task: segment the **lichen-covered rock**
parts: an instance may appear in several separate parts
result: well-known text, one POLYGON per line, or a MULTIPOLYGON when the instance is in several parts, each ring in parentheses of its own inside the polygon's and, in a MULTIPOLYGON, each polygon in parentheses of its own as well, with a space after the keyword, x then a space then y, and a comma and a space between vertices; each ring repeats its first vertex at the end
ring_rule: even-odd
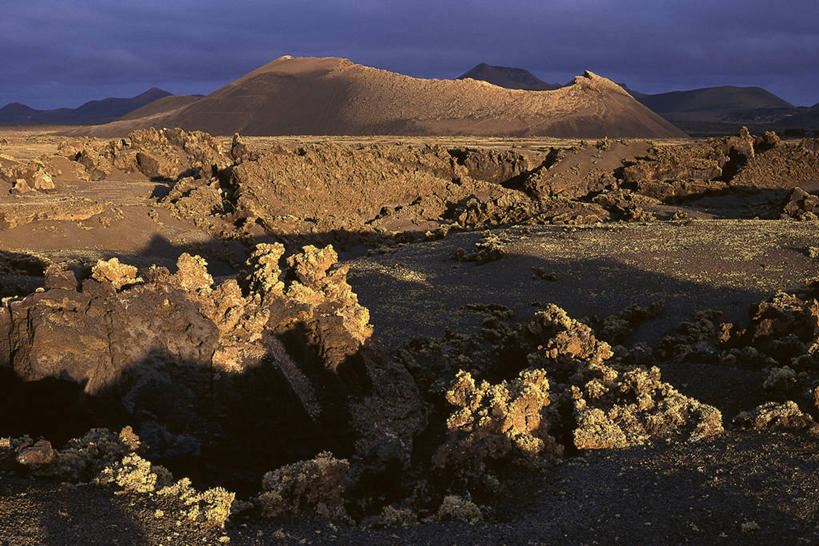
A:
POLYGON ((228 491, 221 487, 211 488, 201 492, 193 488, 188 478, 182 478, 173 484, 163 487, 157 491, 157 495, 175 497, 182 505, 182 515, 192 521, 203 519, 206 523, 223 529, 232 512, 232 507, 236 499, 235 493, 228 491))
MULTIPOLYGON (((542 412, 534 411, 538 404, 524 407, 530 416, 539 415, 558 449, 547 450, 551 455, 558 454, 560 445, 581 449, 621 448, 645 443, 653 438, 679 436, 695 441, 722 432, 722 415, 717 409, 681 394, 671 385, 661 380, 659 368, 634 367, 635 354, 615 356, 610 346, 596 337, 593 330, 555 305, 549 305, 516 333, 507 331, 499 317, 489 318, 491 336, 482 336, 481 341, 495 347, 482 350, 474 337, 465 336, 462 343, 454 344, 455 352, 441 351, 443 343, 415 345, 407 356, 410 367, 424 386, 429 382, 421 371, 436 361, 444 360, 450 369, 458 363, 476 372, 460 372, 445 398, 458 408, 448 420, 450 433, 434 460, 449 480, 471 478, 473 485, 481 483, 475 477, 485 474, 493 459, 485 454, 504 455, 514 443, 505 434, 521 441, 522 446, 540 446, 503 419, 513 405, 500 401, 505 396, 513 401, 516 395, 513 386, 528 374, 539 373, 548 376, 550 386, 541 391, 542 412), (517 365, 518 369, 528 367, 515 382, 492 385, 474 379, 473 374, 501 374, 517 365)), ((609 323, 614 333, 627 328, 622 324, 659 312, 661 305, 651 309, 630 309, 609 323)), ((652 362, 653 351, 642 349, 639 361, 652 362)), ((436 395, 436 382, 426 387, 433 400, 436 395)), ((528 395, 538 391, 529 389, 528 395)))
POLYGON ((178 270, 174 277, 174 282, 184 290, 193 292, 202 291, 210 291, 213 281, 212 277, 207 270, 207 262, 202 258, 198 256, 192 256, 187 253, 183 253, 177 260, 177 266, 178 270))
POLYGON ((380 524, 386 526, 397 526, 406 527, 414 525, 418 522, 418 516, 416 512, 409 508, 396 507, 390 505, 383 507, 380 517, 380 524))
POLYGON ((735 343, 752 346, 759 351, 774 359, 782 365, 789 365, 798 371, 800 364, 793 359, 805 355, 813 356, 811 348, 819 338, 819 303, 813 298, 802 298, 796 295, 780 292, 770 299, 762 302, 753 309, 751 315, 751 326, 745 331, 736 336, 735 343))
POLYGON ((225 524, 231 513, 231 508, 235 499, 235 493, 226 490, 220 487, 216 487, 205 490, 201 494, 197 502, 199 503, 206 522, 223 529, 225 524))
POLYGON ((718 410, 681 394, 669 384, 661 381, 659 368, 617 368, 607 363, 613 354, 608 343, 599 341, 588 326, 571 318, 559 307, 552 305, 535 315, 535 319, 526 326, 525 333, 537 349, 527 357, 530 364, 546 369, 552 379, 568 386, 566 393, 573 402, 573 410, 576 422, 571 433, 573 445, 580 449, 592 449, 622 447, 642 444, 650 438, 682 433, 695 440, 722 432, 722 416, 718 410))
POLYGON ((246 279, 251 291, 264 297, 270 294, 276 297, 282 297, 284 289, 284 284, 281 279, 280 261, 285 252, 284 246, 280 243, 259 243, 254 249, 247 261, 250 272, 246 279))
POLYGON ((792 390, 798 383, 797 375, 795 371, 787 365, 782 367, 772 367, 763 384, 763 388, 767 390, 776 391, 786 393, 792 390))
POLYGON ((761 430, 794 429, 798 430, 811 428, 816 424, 811 416, 801 411, 795 402, 790 400, 783 403, 769 402, 763 404, 750 411, 740 413, 734 420, 734 425, 761 430))
POLYGON ((118 462, 103 469, 96 480, 102 485, 116 484, 124 491, 139 493, 151 493, 171 480, 171 473, 162 466, 155 466, 138 455, 132 453, 124 457, 118 462))
POLYGON ((471 501, 455 495, 449 495, 444 498, 436 514, 437 521, 447 521, 452 520, 464 522, 473 525, 479 522, 484 518, 479 507, 471 501))
POLYGON ((497 472, 498 467, 512 463, 531 464, 537 460, 557 457, 562 454, 562 448, 549 433, 549 424, 544 411, 549 405, 549 384, 544 370, 525 370, 516 379, 492 385, 484 381, 477 384, 468 372, 460 371, 446 395, 446 400, 456 408, 447 420, 448 438, 433 457, 433 466, 438 469, 450 480, 479 481, 490 472, 497 472))
POLYGON ((720 345, 727 340, 726 328, 731 327, 718 321, 723 316, 720 311, 710 309, 697 312, 693 320, 681 322, 671 334, 662 339, 658 352, 659 356, 665 361, 684 362, 688 361, 714 363, 718 362, 720 358, 719 351, 720 345))
POLYGON ((810 412, 815 405, 812 389, 819 383, 819 304, 815 298, 815 286, 802 293, 794 294, 780 292, 752 307, 750 311, 750 324, 744 329, 732 324, 718 323, 719 313, 715 311, 706 311, 698 313, 695 321, 682 323, 673 334, 665 338, 657 354, 667 360, 678 361, 685 360, 748 368, 766 372, 766 376, 759 393, 776 403, 792 400, 810 412))
POLYGON ((369 322, 369 311, 358 303, 357 297, 346 280, 348 266, 335 267, 338 257, 332 245, 321 249, 311 246, 305 246, 301 253, 288 257, 287 262, 294 279, 286 288, 285 310, 277 317, 275 309, 271 314, 271 322, 278 321, 273 329, 278 332, 289 330, 295 322, 302 323, 309 345, 315 347, 324 366, 334 370, 349 357, 356 354, 374 332, 369 322))
POLYGON ((458 248, 453 256, 454 261, 474 262, 480 265, 503 258, 507 254, 504 245, 499 236, 492 234, 487 234, 482 237, 482 239, 475 243, 475 252, 468 252, 461 248, 458 248))
POLYGON ((524 327, 524 334, 537 349, 527 356, 530 366, 548 370, 550 377, 562 383, 582 384, 589 379, 596 378, 611 380, 617 378, 617 371, 604 363, 613 355, 609 343, 598 340, 590 327, 570 317, 566 311, 553 304, 535 314, 534 318, 524 327))
POLYGON ((721 413, 715 408, 683 395, 667 383, 661 382, 660 369, 653 367, 649 370, 637 368, 625 372, 614 381, 591 380, 583 389, 572 388, 577 425, 573 433, 574 445, 579 449, 595 449, 620 448, 643 444, 652 438, 684 433, 692 442, 723 432, 721 413))
POLYGON ((98 260, 97 264, 92 268, 92 278, 101 282, 109 282, 117 291, 126 286, 143 282, 143 279, 137 275, 138 269, 133 266, 121 263, 118 258, 114 257, 108 260, 98 260))
POLYGON ((70 482, 87 481, 98 475, 104 468, 113 466, 127 455, 140 448, 140 442, 138 438, 130 427, 125 427, 118 434, 104 428, 91 429, 81 437, 70 439, 63 448, 57 451, 55 461, 46 468, 40 469, 39 474, 70 482))
POLYGON ((312 459, 291 464, 267 473, 262 480, 263 492, 257 497, 264 517, 275 517, 305 513, 332 519, 346 519, 346 512, 344 507, 345 475, 350 468, 348 460, 335 458, 330 452, 322 452, 312 459))

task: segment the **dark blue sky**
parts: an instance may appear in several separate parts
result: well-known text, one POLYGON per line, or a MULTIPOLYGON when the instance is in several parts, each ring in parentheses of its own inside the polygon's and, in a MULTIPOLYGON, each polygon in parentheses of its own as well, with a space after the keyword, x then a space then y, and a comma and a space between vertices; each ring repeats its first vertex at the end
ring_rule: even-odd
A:
POLYGON ((819 103, 819 1, 815 0, 492 0, 439 1, 311 0, 272 1, 146 0, 135 2, 116 0, 16 0, 4 3, 0 29, 0 105, 16 100, 40 108, 78 105, 87 100, 109 96, 132 96, 155 85, 176 93, 207 93, 282 54, 349 57, 353 61, 421 77, 453 78, 479 62, 527 68, 546 81, 565 82, 586 68, 647 93, 725 84, 761 86, 798 105, 819 103))

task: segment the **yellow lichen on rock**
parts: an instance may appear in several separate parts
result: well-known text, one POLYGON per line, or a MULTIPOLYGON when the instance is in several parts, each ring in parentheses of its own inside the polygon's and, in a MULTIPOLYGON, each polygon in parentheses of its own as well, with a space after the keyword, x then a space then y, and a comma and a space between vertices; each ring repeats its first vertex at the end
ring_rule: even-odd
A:
POLYGON ((437 521, 445 521, 452 520, 461 521, 469 524, 474 525, 482 520, 483 516, 479 507, 471 501, 455 495, 449 495, 444 498, 437 512, 436 517, 437 521))
POLYGON ((143 279, 137 275, 137 268, 133 266, 121 263, 116 256, 108 260, 98 260, 96 265, 92 269, 92 278, 100 282, 109 282, 117 291, 126 286, 143 282, 143 279))
POLYGON ((346 519, 346 512, 344 506, 344 478, 349 468, 349 462, 344 459, 338 459, 328 452, 322 452, 312 459, 294 463, 269 472, 263 477, 262 484, 264 492, 257 497, 264 517, 274 517, 304 513, 309 513, 330 519, 346 519))
POLYGON ((484 485, 488 476, 488 465, 502 461, 528 464, 540 459, 561 456, 563 449, 549 433, 549 425, 543 412, 550 404, 548 379, 544 370, 523 370, 516 379, 492 385, 485 381, 477 384, 469 372, 459 371, 445 399, 456 408, 447 420, 448 438, 435 454, 432 464, 448 479, 459 479, 484 485))
POLYGON ((783 403, 769 402, 760 405, 750 411, 742 412, 735 417, 734 423, 739 426, 763 430, 790 429, 804 429, 812 427, 815 423, 810 415, 802 412, 795 402, 790 400, 783 403))
POLYGON ((201 290, 210 291, 214 280, 207 270, 207 263, 204 258, 197 255, 193 257, 187 253, 183 253, 177 260, 177 264, 178 270, 174 277, 175 282, 182 288, 187 291, 197 292, 201 290))
POLYGON ((279 262, 285 251, 285 247, 280 243, 259 243, 256 247, 247 261, 247 265, 250 269, 247 279, 251 291, 258 293, 263 297, 269 295, 280 297, 283 293, 284 284, 280 278, 281 272, 279 262))
POLYGON ((139 493, 151 493, 171 479, 171 473, 163 467, 153 465, 148 461, 136 454, 132 453, 123 457, 121 461, 105 468, 100 474, 97 479, 101 485, 115 483, 124 491, 139 493))
POLYGON ((683 395, 668 383, 662 382, 659 368, 653 367, 648 370, 639 367, 629 370, 613 381, 591 381, 585 385, 586 398, 576 386, 572 391, 577 426, 573 433, 574 445, 579 449, 595 449, 620 448, 643 444, 651 438, 665 436, 686 431, 690 440, 694 441, 723 432, 721 413, 715 408, 683 395))

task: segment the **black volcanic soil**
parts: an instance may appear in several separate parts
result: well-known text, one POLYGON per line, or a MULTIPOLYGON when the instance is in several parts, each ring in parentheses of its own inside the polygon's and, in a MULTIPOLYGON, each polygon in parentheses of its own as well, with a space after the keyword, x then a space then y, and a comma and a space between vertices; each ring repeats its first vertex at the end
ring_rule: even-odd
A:
MULTIPOLYGON (((222 531, 182 522, 165 514, 156 517, 157 504, 138 495, 112 495, 94 486, 67 486, 3 477, 0 489, 0 540, 12 544, 44 544, 65 545, 82 543, 131 544, 221 544, 229 536, 231 544, 409 544, 462 544, 601 543, 652 544, 670 542, 697 544, 815 544, 819 539, 819 517, 815 497, 819 486, 819 440, 786 433, 749 433, 731 433, 703 444, 665 444, 622 451, 593 453, 546 469, 522 482, 494 508, 492 522, 472 526, 458 522, 424 524, 406 528, 364 529, 309 520, 284 520, 273 524, 243 523, 222 531), (743 524, 755 529, 743 532, 743 524)), ((166 514, 173 514, 173 505, 159 505, 166 514)))
POLYGON ((817 242, 815 224, 756 220, 699 220, 692 222, 675 222, 569 227, 513 227, 491 232, 503 241, 504 258, 481 265, 456 262, 450 258, 458 248, 469 248, 482 238, 481 232, 454 234, 442 240, 403 246, 384 253, 352 260, 350 282, 364 305, 371 309, 371 320, 383 337, 393 343, 419 335, 433 335, 447 328, 458 332, 477 325, 480 314, 463 309, 465 305, 478 303, 503 305, 512 309, 519 320, 525 320, 538 305, 553 301, 577 318, 615 313, 630 305, 647 305, 656 300, 665 300, 666 313, 637 329, 633 341, 654 342, 699 310, 713 308, 724 311, 726 320, 747 322, 749 306, 781 290, 792 291, 804 287, 805 279, 819 274, 819 262, 807 256, 806 249, 817 242), (547 281, 534 274, 540 268, 555 278, 547 281))

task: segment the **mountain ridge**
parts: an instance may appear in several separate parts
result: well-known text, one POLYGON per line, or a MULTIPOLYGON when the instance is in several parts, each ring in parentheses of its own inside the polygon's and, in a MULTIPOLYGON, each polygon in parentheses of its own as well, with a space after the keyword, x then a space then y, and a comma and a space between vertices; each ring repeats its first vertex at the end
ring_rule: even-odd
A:
POLYGON ((71 124, 77 124, 81 125, 106 123, 118 119, 132 111, 164 97, 173 96, 168 92, 157 87, 153 87, 140 94, 129 98, 111 97, 89 101, 76 108, 61 108, 41 110, 32 108, 19 102, 12 102, 0 109, 0 125, 71 124))
POLYGON ((163 126, 202 130, 215 134, 281 135, 289 134, 340 135, 388 134, 427 135, 545 136, 587 138, 604 137, 682 137, 684 133, 640 104, 614 82, 589 72, 575 78, 572 83, 555 90, 538 92, 504 88, 474 79, 452 80, 418 78, 354 63, 348 59, 333 57, 316 58, 283 56, 263 65, 206 96, 168 113, 116 122, 88 131, 79 130, 71 134, 117 135, 146 126, 163 126))

